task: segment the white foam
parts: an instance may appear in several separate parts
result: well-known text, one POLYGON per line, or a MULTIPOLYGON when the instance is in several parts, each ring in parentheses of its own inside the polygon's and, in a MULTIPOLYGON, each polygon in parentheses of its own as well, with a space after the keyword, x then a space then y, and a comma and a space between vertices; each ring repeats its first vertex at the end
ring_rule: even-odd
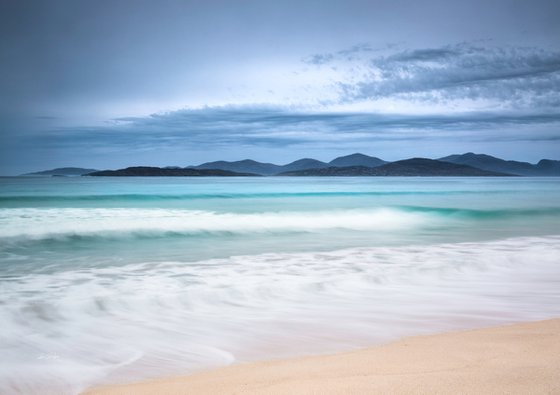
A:
POLYGON ((558 316, 560 312, 560 236, 536 238, 519 238, 483 243, 442 244, 433 246, 360 248, 321 253, 266 254, 193 262, 140 263, 119 267, 73 270, 49 274, 31 274, 0 281, 0 334, 3 362, 0 366, 0 393, 45 393, 45 387, 59 393, 76 394, 91 384, 179 373, 246 360, 342 350, 383 342, 406 335, 558 316))
POLYGON ((292 212, 234 213, 221 213, 209 211, 129 208, 125 209, 107 208, 50 208, 46 209, 28 208, 0 209, 0 237, 16 237, 41 238, 65 235, 91 235, 119 233, 166 232, 200 233, 205 232, 229 232, 242 233, 265 232, 291 232, 296 231, 307 232, 334 229, 367 230, 387 230, 408 228, 427 224, 435 219, 424 213, 416 213, 387 208, 367 210, 348 210, 292 212))

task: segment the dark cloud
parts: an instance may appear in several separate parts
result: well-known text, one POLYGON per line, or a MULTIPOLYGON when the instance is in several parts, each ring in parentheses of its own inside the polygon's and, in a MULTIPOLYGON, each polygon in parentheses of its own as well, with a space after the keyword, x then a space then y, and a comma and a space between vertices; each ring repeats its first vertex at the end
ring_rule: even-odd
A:
POLYGON ((558 140, 560 133, 514 133, 518 126, 545 125, 560 125, 560 114, 478 113, 467 113, 448 115, 397 115, 358 113, 329 113, 305 112, 267 106, 228 106, 186 110, 141 117, 118 118, 110 125, 99 127, 85 127, 63 128, 27 137, 29 142, 44 147, 68 148, 87 147, 91 150, 107 148, 133 150, 176 148, 180 147, 205 149, 209 148, 249 146, 262 147, 282 147, 312 144, 327 145, 332 142, 381 141, 399 141, 421 139, 442 139, 464 136, 466 130, 471 137, 498 141, 506 139, 533 141, 558 140))
POLYGON ((421 49, 397 52, 387 56, 373 57, 367 61, 368 72, 365 77, 353 82, 340 81, 338 85, 344 102, 369 99, 394 98, 409 98, 440 102, 459 99, 484 100, 500 100, 510 106, 528 108, 539 106, 556 107, 560 94, 560 52, 544 50, 540 48, 480 46, 468 43, 464 43, 441 48, 421 49))
POLYGON ((477 112, 443 115, 418 115, 366 113, 316 112, 297 111, 278 107, 264 106, 228 106, 226 107, 208 107, 200 109, 175 111, 165 114, 156 114, 148 117, 120 118, 115 121, 126 123, 111 128, 124 132, 177 132, 190 137, 205 137, 222 139, 232 135, 248 137, 261 136, 271 133, 289 136, 291 132, 312 133, 365 133, 380 130, 411 129, 446 129, 453 130, 466 127, 471 129, 492 128, 504 125, 519 125, 546 124, 560 122, 560 113, 499 113, 477 112))
POLYGON ((404 62, 440 61, 447 58, 458 55, 458 51, 446 48, 441 48, 439 49, 420 49, 408 51, 401 52, 394 55, 390 57, 392 60, 404 62))
MULTIPOLYGON (((246 106, 207 107, 199 109, 188 109, 143 117, 129 117, 116 119, 102 126, 61 127, 21 134, 15 143, 9 140, 4 148, 11 149, 4 158, 16 162, 18 157, 25 157, 29 171, 43 167, 40 160, 51 159, 56 166, 73 165, 87 165, 93 167, 121 167, 133 164, 186 165, 210 160, 225 159, 233 160, 248 157, 263 160, 268 158, 243 152, 271 152, 275 155, 267 159, 282 163, 318 152, 319 159, 326 159, 324 152, 352 153, 357 150, 387 158, 379 146, 400 158, 409 155, 438 156, 475 149, 479 143, 489 147, 502 147, 506 144, 515 144, 518 148, 528 144, 543 144, 553 151, 560 138, 560 113, 475 112, 440 115, 418 115, 367 113, 311 112, 278 107, 253 105, 246 106), (426 149, 438 146, 455 148, 441 149, 431 155, 426 149), (196 159, 187 159, 194 154, 196 159), (395 151, 395 146, 403 147, 395 151)), ((546 156, 536 153, 535 160, 546 156)))

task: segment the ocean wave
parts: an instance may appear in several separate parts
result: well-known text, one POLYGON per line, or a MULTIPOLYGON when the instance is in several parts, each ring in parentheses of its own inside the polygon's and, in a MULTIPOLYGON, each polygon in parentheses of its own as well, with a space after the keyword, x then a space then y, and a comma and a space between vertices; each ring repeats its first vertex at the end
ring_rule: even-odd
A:
MULTIPOLYGON (((451 190, 399 191, 391 190, 389 191, 319 191, 297 192, 266 192, 244 193, 219 193, 155 194, 146 193, 138 194, 122 194, 58 195, 54 194, 44 195, 14 195, 0 196, 0 205, 62 202, 66 204, 73 202, 145 202, 220 199, 242 199, 281 198, 318 197, 386 196, 463 195, 481 194, 481 191, 467 190, 451 190)), ((485 190, 483 194, 511 194, 515 190, 485 190)))
POLYGON ((476 219, 497 219, 501 218, 505 219, 523 217, 550 216, 560 216, 560 208, 558 207, 521 208, 497 209, 489 209, 481 210, 464 208, 442 207, 403 206, 399 206, 400 209, 410 212, 434 214, 439 216, 450 217, 458 217, 476 219))
POLYGON ((125 266, 67 270, 49 274, 29 274, 0 281, 0 314, 3 357, 11 363, 0 366, 0 393, 43 394, 46 388, 61 394, 78 394, 90 385, 122 380, 138 380, 161 375, 170 375, 252 359, 291 356, 317 352, 331 352, 388 341, 402 336, 525 320, 545 319, 560 314, 558 299, 560 284, 560 236, 516 238, 492 242, 443 244, 424 246, 357 248, 329 252, 273 253, 197 261, 137 262, 125 266))
POLYGON ((143 237, 167 235, 182 235, 216 233, 242 234, 253 233, 315 232, 336 229, 357 230, 355 231, 404 229, 425 225, 430 222, 430 214, 387 208, 367 210, 343 210, 296 212, 228 213, 221 213, 212 211, 169 209, 122 209, 100 208, 95 209, 73 208, 25 209, 14 209, 0 210, 0 238, 21 238, 40 239, 44 238, 117 237, 129 235, 143 237))
POLYGON ((0 209, 0 238, 41 240, 46 239, 64 239, 73 240, 93 238, 121 238, 125 237, 144 238, 214 234, 229 234, 323 232, 331 230, 366 231, 408 231, 455 225, 467 221, 480 221, 500 219, 533 218, 540 216, 551 218, 560 215, 560 208, 514 209, 480 210, 471 209, 410 206, 399 206, 368 209, 356 209, 317 211, 289 211, 242 213, 176 209, 106 208, 30 208, 0 209))

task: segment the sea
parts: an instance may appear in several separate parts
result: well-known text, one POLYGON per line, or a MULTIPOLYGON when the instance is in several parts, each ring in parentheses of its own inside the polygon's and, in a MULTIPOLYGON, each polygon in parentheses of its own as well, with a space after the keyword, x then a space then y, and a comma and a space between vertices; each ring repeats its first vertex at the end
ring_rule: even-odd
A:
POLYGON ((409 336, 560 317, 560 178, 490 177, 431 178, 383 177, 225 177, 220 178, 0 177, 0 394, 77 394, 93 386, 182 374, 242 362, 347 351, 383 343, 409 336))

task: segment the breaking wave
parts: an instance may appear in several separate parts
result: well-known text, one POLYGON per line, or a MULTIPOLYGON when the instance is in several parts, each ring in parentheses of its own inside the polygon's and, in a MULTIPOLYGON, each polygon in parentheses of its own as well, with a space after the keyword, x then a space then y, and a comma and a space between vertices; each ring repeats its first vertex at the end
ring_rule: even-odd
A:
POLYGON ((169 209, 113 208, 21 208, 0 210, 0 238, 41 240, 42 239, 62 239, 101 238, 185 236, 203 234, 292 233, 303 232, 319 232, 337 229, 355 231, 395 231, 439 227, 462 221, 477 221, 544 216, 550 217, 560 216, 560 208, 482 210, 466 209, 402 206, 372 209, 336 210, 327 211, 236 213, 195 210, 169 209))

